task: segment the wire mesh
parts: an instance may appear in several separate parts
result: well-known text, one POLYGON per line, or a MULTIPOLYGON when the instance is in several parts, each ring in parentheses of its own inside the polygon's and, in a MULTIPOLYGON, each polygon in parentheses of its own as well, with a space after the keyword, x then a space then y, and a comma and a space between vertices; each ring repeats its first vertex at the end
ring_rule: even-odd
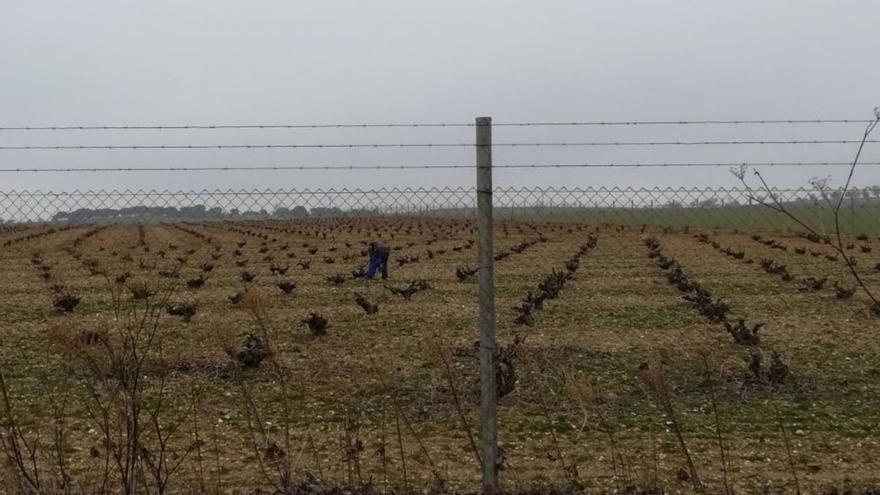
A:
MULTIPOLYGON (((108 222, 121 223, 187 220, 294 219, 403 215, 418 215, 474 218, 477 194, 473 187, 439 188, 224 190, 93 190, 60 193, 37 191, 0 191, 0 217, 6 222, 65 222, 72 223, 108 222)), ((494 189, 494 209, 496 218, 503 220, 554 221, 600 224, 642 225, 763 230, 794 228, 795 224, 782 214, 761 205, 756 201, 767 197, 741 188, 531 187, 494 189)), ((854 232, 880 233, 880 186, 852 189, 846 193, 840 217, 842 230, 854 232)), ((840 194, 840 190, 827 190, 823 193, 811 188, 773 189, 778 200, 821 228, 831 228, 833 224, 832 204, 840 194)))

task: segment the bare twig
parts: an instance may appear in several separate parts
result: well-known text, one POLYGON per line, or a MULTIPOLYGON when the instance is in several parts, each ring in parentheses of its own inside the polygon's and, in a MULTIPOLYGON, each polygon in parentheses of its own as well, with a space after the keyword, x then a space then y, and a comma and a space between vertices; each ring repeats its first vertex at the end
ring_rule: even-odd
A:
POLYGON ((645 362, 639 369, 639 376, 648 388, 652 395, 658 403, 669 421, 678 442, 680 450, 686 462, 692 484, 696 492, 703 493, 705 489, 697 470, 691 454, 684 438, 682 429, 679 422, 665 378, 665 374, 662 368, 656 365, 652 366, 645 362))
POLYGON ((599 429, 608 437, 611 454, 611 460, 614 480, 618 487, 619 492, 623 490, 622 483, 629 483, 627 472, 626 462, 618 444, 613 423, 608 418, 595 396, 595 392, 589 387, 584 385, 573 379, 567 379, 566 384, 570 393, 576 397, 586 423, 590 414, 595 414, 599 429))
POLYGON ((536 394, 540 411, 549 428, 552 443, 556 459, 559 461, 562 474, 568 478, 573 483, 577 484, 577 469, 575 465, 567 466, 565 459, 552 417, 551 418, 550 409, 545 393, 556 396, 550 384, 534 366, 532 355, 521 349, 520 356, 531 379, 539 384, 536 394))
POLYGON ((727 454, 727 449, 724 441, 724 437, 718 405, 715 383, 709 362, 709 357, 705 354, 701 356, 704 364, 705 377, 709 390, 715 425, 716 434, 716 438, 719 448, 723 487, 725 495, 730 495, 732 492, 728 475, 729 472, 727 454))
POLYGON ((408 476, 406 464, 406 459, 402 436, 402 433, 400 423, 400 412, 395 400, 395 417, 397 441, 401 460, 404 489, 408 493, 410 490, 408 480, 408 476))
POLYGON ((383 483, 383 487, 387 492, 388 487, 387 466, 387 452, 386 429, 386 406, 384 397, 382 401, 381 415, 380 445, 378 451, 381 459, 383 483))
POLYGON ((441 362, 447 384, 452 395, 454 405, 458 416, 464 430, 468 438, 471 449, 477 464, 478 470, 482 465, 482 461, 481 457, 474 433, 464 412, 456 384, 449 358, 449 351, 447 347, 440 346, 437 352, 441 362))
POLYGON ((406 415, 402 413, 400 406, 395 397, 393 400, 397 413, 398 417, 403 419, 405 425, 410 434, 416 441, 422 453, 425 457, 428 463, 429 468, 434 476, 438 486, 445 486, 445 481, 436 466, 430 454, 421 438, 415 430, 406 415))
MULTIPOLYGON (((825 181, 815 181, 822 196, 831 207, 834 216, 835 238, 829 245, 837 252, 844 261, 851 275, 858 285, 872 302, 872 311, 880 316, 880 300, 866 284, 856 268, 856 264, 847 252, 841 231, 840 216, 841 209, 866 142, 871 133, 875 130, 880 122, 880 109, 874 108, 875 119, 867 125, 848 173, 846 181, 835 204, 831 203, 825 191, 825 181)), ((795 214, 779 199, 761 173, 755 169, 753 173, 760 180, 762 189, 768 194, 771 201, 767 201, 755 194, 751 187, 746 179, 746 166, 731 171, 742 183, 746 189, 748 197, 761 205, 783 214, 810 233, 821 238, 827 238, 808 223, 795 214)))
POLYGON ((14 465, 20 488, 26 493, 41 493, 41 485, 38 472, 35 465, 35 453, 37 446, 36 439, 30 445, 15 415, 4 373, 0 369, 0 393, 2 393, 3 419, 3 430, 2 447, 8 461, 14 465))
POLYGON ((196 472, 199 485, 199 490, 204 493, 206 490, 206 483, 202 450, 203 443, 201 439, 199 424, 199 414, 201 410, 201 406, 199 393, 194 386, 191 391, 191 401, 194 444, 196 457, 196 472))
POLYGON ((801 495, 801 489, 796 467, 795 459, 794 459, 791 447, 791 443, 783 419, 776 403, 772 388, 769 388, 769 400, 773 408, 774 414, 781 432, 788 462, 788 466, 794 480, 797 495, 801 495))

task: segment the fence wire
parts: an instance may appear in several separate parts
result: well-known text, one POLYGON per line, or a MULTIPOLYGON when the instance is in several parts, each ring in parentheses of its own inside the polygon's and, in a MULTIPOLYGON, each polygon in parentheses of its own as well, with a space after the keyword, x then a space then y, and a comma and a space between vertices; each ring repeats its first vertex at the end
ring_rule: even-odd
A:
MULTIPOLYGON (((58 193, 35 191, 0 192, 0 218, 9 223, 32 222, 59 222, 78 223, 109 222, 120 223, 189 220, 319 219, 397 215, 417 215, 474 218, 476 205, 476 190, 472 187, 429 188, 261 190, 105 190, 58 193)), ((747 189, 739 188, 647 188, 613 187, 577 188, 557 187, 494 189, 495 216, 503 220, 554 221, 599 224, 641 225, 762 230, 795 227, 785 216, 760 205, 747 189)), ((830 205, 839 198, 840 190, 827 190, 823 193, 811 188, 775 189, 772 193, 785 205, 822 229, 832 229, 833 213, 830 205)), ((880 233, 880 185, 847 191, 841 214, 842 227, 846 232, 880 233)))
MULTIPOLYGON (((455 169, 474 169, 472 164, 402 164, 400 165, 305 165, 207 166, 128 167, 68 167, 62 168, 54 167, 32 168, 0 168, 0 173, 102 173, 125 172, 216 172, 239 171, 357 171, 455 169)), ((815 162, 623 162, 507 164, 493 165, 493 170, 506 169, 567 169, 590 168, 687 168, 790 167, 852 167, 852 162, 815 162)), ((880 166, 880 161, 859 162, 859 167, 872 166, 880 166)))
MULTIPOLYGON (((313 124, 272 123, 260 124, 169 124, 147 125, 140 124, 118 125, 105 124, 99 125, 56 125, 34 126, 0 126, 0 131, 88 131, 169 130, 276 129, 357 129, 380 128, 416 128, 475 127, 473 122, 400 122, 398 123, 335 123, 313 124)), ((493 127, 568 127, 591 126, 645 126, 716 125, 781 125, 804 124, 866 124, 872 121, 867 119, 774 119, 752 120, 716 120, 638 120, 616 121, 584 121, 500 122, 493 123, 493 127)))

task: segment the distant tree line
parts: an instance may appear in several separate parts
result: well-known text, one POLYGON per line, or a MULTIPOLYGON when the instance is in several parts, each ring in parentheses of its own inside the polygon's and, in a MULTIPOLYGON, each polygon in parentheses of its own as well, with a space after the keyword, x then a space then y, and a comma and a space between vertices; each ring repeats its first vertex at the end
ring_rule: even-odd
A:
MULTIPOLYGON (((819 205, 836 204, 841 196, 841 190, 827 189, 808 193, 804 196, 792 198, 780 197, 780 201, 787 204, 800 205, 819 205)), ((859 189, 855 188, 848 190, 845 195, 846 201, 854 205, 873 204, 880 203, 880 184, 859 189)), ((704 199, 695 199, 689 203, 689 207, 708 208, 730 206, 739 206, 747 204, 734 198, 722 198, 713 197, 704 199)), ((670 208, 684 207, 684 203, 677 200, 671 200, 663 206, 670 208)), ((765 199, 759 195, 757 199, 765 199)))
POLYGON ((87 222, 111 220, 115 221, 136 220, 215 220, 238 219, 274 219, 323 218, 359 214, 376 213, 365 210, 345 210, 335 207, 316 207, 309 209, 302 206, 298 206, 291 208, 278 206, 271 212, 264 209, 256 211, 243 211, 234 208, 227 210, 217 207, 208 208, 203 204, 183 207, 162 207, 136 206, 120 208, 82 208, 71 211, 61 211, 53 215, 51 220, 61 222, 87 222))

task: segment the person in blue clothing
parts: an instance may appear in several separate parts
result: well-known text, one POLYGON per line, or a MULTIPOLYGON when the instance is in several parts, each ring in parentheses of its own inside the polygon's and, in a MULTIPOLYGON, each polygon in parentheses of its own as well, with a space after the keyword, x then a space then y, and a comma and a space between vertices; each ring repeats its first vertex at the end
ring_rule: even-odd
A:
POLYGON ((371 241, 368 246, 368 254, 370 257, 366 278, 373 279, 377 271, 381 269, 381 275, 383 280, 388 278, 388 263, 391 250, 389 247, 377 241, 371 241))

